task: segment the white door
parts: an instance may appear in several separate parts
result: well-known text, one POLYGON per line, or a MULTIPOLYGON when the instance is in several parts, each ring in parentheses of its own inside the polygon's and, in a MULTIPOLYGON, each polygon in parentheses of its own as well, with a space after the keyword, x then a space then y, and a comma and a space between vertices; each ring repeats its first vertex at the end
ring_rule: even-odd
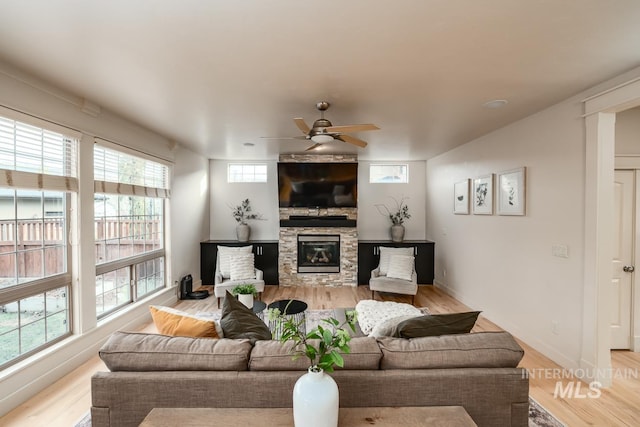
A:
POLYGON ((612 285, 611 289, 613 305, 611 315, 611 349, 630 349, 631 345, 632 282, 633 256, 634 191, 635 172, 631 170, 615 170, 615 215, 613 271, 612 285))

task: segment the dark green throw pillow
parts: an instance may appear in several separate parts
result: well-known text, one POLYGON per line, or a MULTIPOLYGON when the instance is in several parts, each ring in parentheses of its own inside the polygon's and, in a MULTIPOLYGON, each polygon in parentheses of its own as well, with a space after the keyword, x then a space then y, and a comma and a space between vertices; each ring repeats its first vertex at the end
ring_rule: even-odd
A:
POLYGON ((254 314, 254 313, 227 291, 223 304, 220 324, 224 333, 224 338, 238 339, 247 338, 253 344, 258 340, 270 340, 272 336, 271 332, 265 323, 254 314))
POLYGON ((392 336, 403 338, 413 338, 444 335, 469 333, 475 324, 480 311, 445 314, 428 315, 411 318, 399 323, 392 332, 392 336))

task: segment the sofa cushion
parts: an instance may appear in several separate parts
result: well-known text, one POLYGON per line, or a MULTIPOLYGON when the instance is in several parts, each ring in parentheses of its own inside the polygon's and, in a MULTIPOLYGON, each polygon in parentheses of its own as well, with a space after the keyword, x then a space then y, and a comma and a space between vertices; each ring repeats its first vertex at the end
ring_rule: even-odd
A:
POLYGON ((159 333, 164 335, 190 337, 223 338, 223 331, 219 324, 213 320, 201 318, 169 307, 151 305, 149 308, 153 321, 159 333))
POLYGON ((111 371, 244 371, 247 367, 251 345, 248 340, 212 339, 181 337, 173 337, 155 334, 128 332, 114 332, 99 351, 99 356, 111 371))
MULTIPOLYGON (((293 341, 288 341, 284 342, 273 340, 269 341, 257 341, 251 351, 249 363, 249 370, 256 371, 278 371, 307 370, 310 365, 309 359, 303 356, 293 361, 291 351, 293 347, 293 341)), ((351 339, 350 343, 350 353, 346 354, 342 354, 344 361, 344 369, 351 370, 378 370, 380 361, 382 354, 378 345, 375 339, 367 337, 356 337, 351 339)), ((335 369, 343 369, 336 366, 335 369)))
POLYGON ((415 317, 399 322, 390 335, 391 336, 402 338, 414 338, 431 336, 446 335, 469 333, 475 324, 480 311, 458 313, 438 314, 415 317))
POLYGON ((377 339, 383 355, 381 362, 381 369, 423 369, 446 368, 483 368, 516 367, 524 355, 524 351, 508 332, 481 332, 468 334, 434 336, 410 339, 386 337, 377 339))
POLYGON ((226 338, 237 339, 249 339, 252 344, 257 340, 270 340, 272 336, 271 332, 265 323, 254 314, 252 310, 248 308, 234 297, 227 291, 223 303, 220 323, 226 338))

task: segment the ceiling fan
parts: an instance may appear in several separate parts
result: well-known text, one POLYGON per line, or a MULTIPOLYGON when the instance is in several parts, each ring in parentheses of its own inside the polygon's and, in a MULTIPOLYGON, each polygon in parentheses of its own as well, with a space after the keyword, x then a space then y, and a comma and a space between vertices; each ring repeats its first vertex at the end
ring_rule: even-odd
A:
POLYGON ((361 124, 353 125, 333 126, 331 122, 324 118, 324 113, 330 106, 329 102, 324 101, 316 103, 316 107, 321 113, 321 118, 316 120, 311 128, 307 125, 303 118, 294 118, 294 122, 305 136, 292 137, 296 139, 306 139, 315 143, 304 151, 313 150, 325 144, 336 140, 348 143, 362 148, 367 146, 367 142, 355 137, 346 134, 346 133, 376 130, 380 129, 372 124, 361 124))

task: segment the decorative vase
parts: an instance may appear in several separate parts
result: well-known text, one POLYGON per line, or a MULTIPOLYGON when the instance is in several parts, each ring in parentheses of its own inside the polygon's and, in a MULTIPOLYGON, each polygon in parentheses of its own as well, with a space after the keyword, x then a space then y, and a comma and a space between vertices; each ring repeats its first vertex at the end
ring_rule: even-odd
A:
POLYGON ((300 377, 295 384, 293 391, 293 402, 294 424, 297 427, 337 427, 338 423, 339 399, 339 392, 336 382, 320 368, 314 367, 310 367, 307 374, 300 377))
POLYGON ((247 307, 247 308, 252 309, 253 307, 254 299, 253 294, 238 294, 237 296, 239 301, 247 307))
POLYGON ((402 242, 404 238, 405 230, 404 226, 400 224, 396 224, 391 226, 391 240, 394 242, 402 242))
POLYGON ((237 237, 238 241, 242 242, 246 242, 249 241, 250 232, 251 230, 249 225, 247 224, 242 224, 242 223, 237 225, 236 230, 237 237))

